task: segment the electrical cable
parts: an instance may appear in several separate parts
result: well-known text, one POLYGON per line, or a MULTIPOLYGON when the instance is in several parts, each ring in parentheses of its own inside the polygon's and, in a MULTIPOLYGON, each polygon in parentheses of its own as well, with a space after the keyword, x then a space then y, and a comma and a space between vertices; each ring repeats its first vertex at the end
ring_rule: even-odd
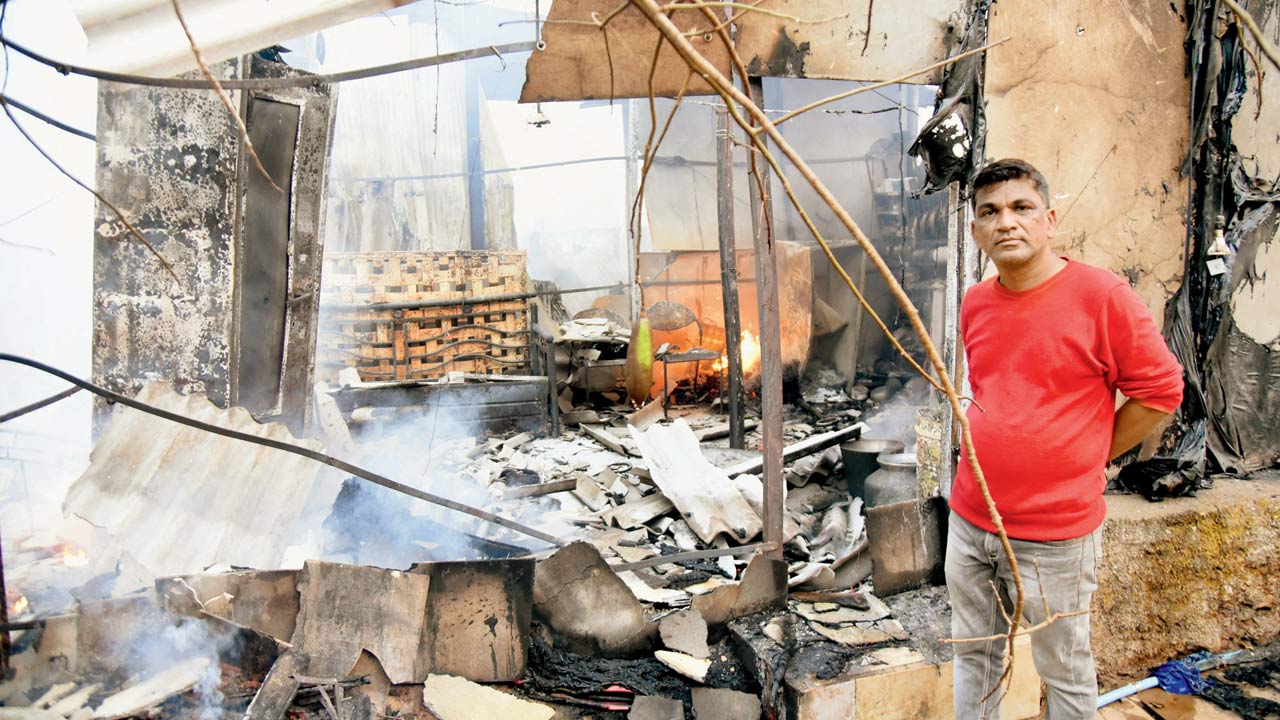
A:
MULTIPOLYGON (((518 42, 501 45, 493 45, 366 68, 328 74, 276 78, 218 79, 221 86, 228 90, 278 90, 344 82, 495 55, 501 60, 505 53, 531 52, 536 44, 532 42, 518 42)), ((161 78, 106 71, 69 64, 45 56, 0 35, 0 43, 39 63, 49 66, 64 75, 73 74, 114 82, 137 85, 178 89, 205 90, 213 89, 205 79, 161 78)))
POLYGON ((11 97, 0 93, 0 104, 6 104, 62 130, 72 134, 92 141, 96 141, 95 135, 66 124, 31 107, 11 97))
POLYGON ((400 493, 499 525, 558 547, 567 546, 567 541, 501 516, 400 483, 329 455, 300 446, 224 428, 196 420, 143 403, 137 400, 106 389, 41 362, 7 353, 0 353, 0 360, 26 366, 57 377, 104 398, 109 402, 117 403, 174 422, 218 435, 291 453, 334 467, 346 473, 400 493))

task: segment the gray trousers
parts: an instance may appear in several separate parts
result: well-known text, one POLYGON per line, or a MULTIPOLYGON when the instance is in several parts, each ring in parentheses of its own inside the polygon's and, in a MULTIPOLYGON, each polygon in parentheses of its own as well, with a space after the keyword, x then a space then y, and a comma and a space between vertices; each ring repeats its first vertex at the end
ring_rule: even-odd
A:
MULTIPOLYGON (((952 637, 957 640, 1007 633, 1008 625, 996 604, 999 600, 1011 615, 1015 588, 1009 565, 996 535, 979 528, 951 512, 944 569, 952 608, 952 637)), ((1047 598, 1050 614, 1088 610, 1096 584, 1096 567, 1101 555, 1101 529, 1073 540, 1042 542, 1011 540, 1025 592, 1022 628, 1045 621, 1044 603, 1047 598)), ((1093 719, 1096 714, 1097 684, 1090 639, 1089 614, 1059 619, 1031 635, 1032 653, 1037 672, 1047 687, 1047 720, 1093 719)), ((1002 689, 992 691, 1003 670, 1006 640, 954 643, 954 703, 956 720, 989 719, 999 720, 1002 689)))

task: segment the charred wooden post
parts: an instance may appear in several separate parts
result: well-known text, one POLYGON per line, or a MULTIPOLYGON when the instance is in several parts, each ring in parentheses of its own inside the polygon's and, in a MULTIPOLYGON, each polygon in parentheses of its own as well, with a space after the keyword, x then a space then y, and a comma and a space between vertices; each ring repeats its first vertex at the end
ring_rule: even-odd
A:
POLYGON ((730 447, 741 450, 744 446, 743 410, 745 403, 741 358, 741 336, 733 206, 733 139, 731 123, 726 109, 720 106, 717 110, 716 138, 717 178, 717 211, 726 350, 727 362, 730 447))
MULTIPOLYGON (((771 559, 783 560, 783 525, 784 509, 782 412, 783 408, 781 334, 777 262, 773 239, 768 170, 766 165, 758 163, 761 184, 751 183, 751 202, 755 252, 761 352, 760 381, 764 500, 763 537, 770 548, 765 555, 771 559)), ((751 100, 759 107, 764 107, 763 86, 760 77, 751 77, 750 82, 751 100)))
POLYGON ((310 659, 307 654, 294 648, 286 652, 279 657, 268 673, 245 714, 245 720, 278 720, 285 716, 300 688, 300 682, 293 676, 305 670, 310 659))

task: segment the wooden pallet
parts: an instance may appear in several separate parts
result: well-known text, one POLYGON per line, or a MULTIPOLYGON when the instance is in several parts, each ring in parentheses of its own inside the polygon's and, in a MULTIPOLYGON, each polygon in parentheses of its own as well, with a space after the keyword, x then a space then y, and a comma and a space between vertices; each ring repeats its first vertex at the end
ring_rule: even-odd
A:
POLYGON ((320 375, 334 375, 343 367, 355 367, 365 381, 433 379, 454 371, 494 374, 525 374, 531 370, 530 306, 527 300, 471 301, 476 298, 525 292, 524 252, 461 252, 439 253, 335 253, 326 259, 322 306, 338 309, 323 313, 317 363, 320 375), (388 302, 404 302, 459 299, 458 303, 445 306, 402 310, 366 310, 360 306, 388 302))

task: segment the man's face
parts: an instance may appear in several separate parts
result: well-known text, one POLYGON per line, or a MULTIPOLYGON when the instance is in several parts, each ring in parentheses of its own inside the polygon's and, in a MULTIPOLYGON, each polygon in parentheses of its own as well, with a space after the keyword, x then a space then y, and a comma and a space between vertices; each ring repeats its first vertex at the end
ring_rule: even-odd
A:
POLYGON ((1014 270, 1052 257, 1051 243, 1056 227, 1056 212, 1047 207, 1030 179, 1013 179, 983 188, 977 191, 975 214, 971 227, 974 238, 979 248, 989 256, 999 270, 1014 270))

